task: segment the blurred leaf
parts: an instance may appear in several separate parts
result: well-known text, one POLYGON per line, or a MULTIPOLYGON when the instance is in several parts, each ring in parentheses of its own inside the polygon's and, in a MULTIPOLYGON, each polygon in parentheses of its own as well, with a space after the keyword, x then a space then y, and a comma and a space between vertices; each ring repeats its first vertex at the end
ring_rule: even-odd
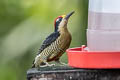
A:
POLYGON ((2 43, 2 47, 6 50, 3 50, 4 55, 3 60, 5 61, 9 60, 8 61, 12 58, 19 56, 20 56, 26 52, 31 46, 40 41, 41 43, 42 39, 44 39, 46 36, 46 34, 49 34, 50 30, 51 29, 47 29, 49 25, 44 23, 43 21, 39 20, 35 20, 34 17, 32 17, 28 19, 21 23, 8 34, 4 39, 2 43))

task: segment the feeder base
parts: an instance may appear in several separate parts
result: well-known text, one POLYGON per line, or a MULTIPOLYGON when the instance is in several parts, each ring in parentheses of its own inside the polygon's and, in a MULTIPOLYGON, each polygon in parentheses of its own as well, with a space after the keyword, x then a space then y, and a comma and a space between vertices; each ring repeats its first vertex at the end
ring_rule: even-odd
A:
POLYGON ((67 52, 68 56, 68 60, 69 66, 75 67, 78 68, 84 68, 99 69, 109 69, 116 68, 114 69, 119 68, 120 68, 120 52, 96 52, 84 50, 87 48, 84 46, 81 47, 68 49, 67 52))

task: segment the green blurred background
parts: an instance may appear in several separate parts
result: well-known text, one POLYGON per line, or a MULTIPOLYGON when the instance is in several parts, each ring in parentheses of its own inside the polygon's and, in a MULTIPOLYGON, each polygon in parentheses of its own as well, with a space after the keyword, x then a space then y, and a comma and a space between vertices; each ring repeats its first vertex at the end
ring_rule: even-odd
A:
MULTIPOLYGON (((39 49, 42 42, 48 35, 54 31, 54 19, 58 16, 69 13, 69 12, 74 11, 75 11, 75 13, 69 20, 68 28, 72 35, 72 42, 70 47, 78 47, 82 45, 82 44, 86 44, 86 33, 87 24, 88 4, 88 0, 0 0, 0 80, 25 80, 26 78, 26 71, 31 67, 32 63, 33 60, 39 49)), ((67 58, 66 54, 64 54, 61 59, 62 61, 67 63, 67 58)))

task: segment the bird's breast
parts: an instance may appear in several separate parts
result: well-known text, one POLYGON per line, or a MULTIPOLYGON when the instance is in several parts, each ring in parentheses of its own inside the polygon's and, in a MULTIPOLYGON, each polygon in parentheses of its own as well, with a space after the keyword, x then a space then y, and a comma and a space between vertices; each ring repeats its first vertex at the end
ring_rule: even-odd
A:
POLYGON ((71 42, 71 38, 72 40, 71 35, 69 32, 62 32, 61 34, 60 32, 60 37, 58 39, 60 42, 60 46, 63 50, 64 49, 68 48, 71 42))

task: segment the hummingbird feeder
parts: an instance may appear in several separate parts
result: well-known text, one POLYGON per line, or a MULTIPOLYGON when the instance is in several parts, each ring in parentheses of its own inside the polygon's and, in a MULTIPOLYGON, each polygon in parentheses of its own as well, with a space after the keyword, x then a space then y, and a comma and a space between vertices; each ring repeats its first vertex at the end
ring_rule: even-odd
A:
POLYGON ((100 68, 107 69, 116 68, 120 68, 120 0, 89 0, 89 6, 88 21, 87 38, 87 47, 83 45, 82 47, 73 48, 67 49, 68 58, 68 62, 69 66, 75 67, 78 68, 93 68, 102 69, 100 68))

